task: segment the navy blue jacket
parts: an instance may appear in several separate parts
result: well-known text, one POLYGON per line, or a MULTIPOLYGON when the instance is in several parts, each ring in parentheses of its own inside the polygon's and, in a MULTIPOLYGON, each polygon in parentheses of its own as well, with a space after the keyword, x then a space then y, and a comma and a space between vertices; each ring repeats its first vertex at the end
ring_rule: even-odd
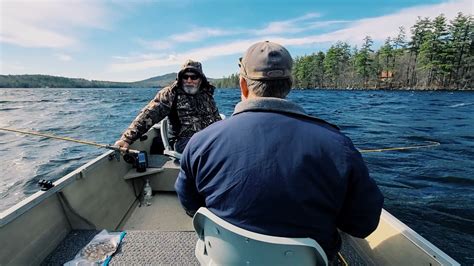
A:
POLYGON ((335 127, 323 121, 306 115, 301 107, 288 101, 275 98, 260 98, 239 103, 232 117, 213 124, 193 136, 184 151, 181 163, 181 170, 175 185, 180 200, 187 213, 194 213, 199 207, 204 206, 218 216, 235 225, 248 230, 269 235, 291 237, 309 237, 315 239, 322 247, 331 260, 340 248, 341 241, 337 228, 359 238, 367 237, 377 227, 383 203, 383 197, 376 184, 369 176, 368 171, 363 159, 350 140, 335 127))

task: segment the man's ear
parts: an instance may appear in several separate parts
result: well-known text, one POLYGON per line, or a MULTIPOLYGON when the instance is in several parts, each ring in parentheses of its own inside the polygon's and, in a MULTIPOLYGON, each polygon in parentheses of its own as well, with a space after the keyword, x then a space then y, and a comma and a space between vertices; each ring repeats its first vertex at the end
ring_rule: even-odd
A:
POLYGON ((249 92, 246 80, 242 77, 241 78, 240 76, 239 81, 241 92, 241 96, 242 100, 246 100, 248 97, 249 92))

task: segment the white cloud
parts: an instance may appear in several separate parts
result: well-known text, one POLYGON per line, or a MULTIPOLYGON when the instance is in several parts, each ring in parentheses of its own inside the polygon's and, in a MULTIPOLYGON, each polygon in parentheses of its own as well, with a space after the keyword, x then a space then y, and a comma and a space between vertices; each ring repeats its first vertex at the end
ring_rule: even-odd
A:
POLYGON ((170 54, 159 53, 161 54, 147 53, 144 53, 140 54, 136 54, 129 56, 114 56, 113 59, 120 61, 123 63, 129 63, 139 61, 143 61, 154 60, 159 58, 168 57, 169 55, 170 54))
POLYGON ((164 40, 157 40, 153 41, 139 40, 138 42, 144 46, 149 49, 160 50, 165 50, 173 47, 179 43, 187 43, 198 42, 211 37, 227 36, 232 35, 238 34, 239 32, 234 30, 228 31, 220 29, 206 28, 200 28, 196 27, 188 32, 181 33, 172 35, 168 37, 164 40))
POLYGON ((187 59, 191 59, 199 61, 204 61, 211 58, 241 53, 249 46, 253 43, 260 40, 253 39, 255 40, 247 40, 239 41, 201 48, 195 49, 184 53, 158 56, 154 59, 130 62, 110 64, 110 71, 118 72, 125 71, 133 71, 168 66, 179 66, 187 59))
POLYGON ((416 22, 419 17, 429 17, 432 19, 443 13, 448 20, 452 19, 460 12, 464 12, 465 15, 469 14, 472 15, 472 2, 469 0, 462 0, 460 1, 451 1, 444 3, 433 5, 422 5, 404 9, 389 15, 363 19, 351 22, 347 21, 333 21, 315 22, 311 24, 314 27, 318 27, 335 24, 346 23, 347 27, 327 33, 307 36, 298 38, 293 38, 277 37, 272 40, 288 46, 301 46, 319 43, 333 43, 339 41, 345 41, 353 45, 362 43, 365 36, 371 36, 372 40, 383 41, 388 37, 396 37, 399 31, 399 27, 403 26, 408 38, 410 35, 410 29, 416 22))
POLYGON ((139 40, 138 42, 148 49, 161 50, 165 50, 171 48, 180 43, 185 43, 198 42, 211 37, 230 36, 235 36, 244 34, 249 35, 255 35, 259 36, 272 34, 295 33, 302 32, 311 29, 319 28, 324 26, 346 22, 347 21, 312 21, 312 20, 321 16, 317 13, 309 13, 302 16, 288 20, 271 22, 264 28, 257 30, 251 30, 235 29, 225 30, 217 28, 210 28, 194 27, 191 31, 175 34, 168 37, 163 40, 148 41, 144 40, 139 40))
POLYGON ((171 36, 170 39, 177 42, 192 42, 201 40, 210 37, 222 36, 234 34, 230 32, 218 29, 206 28, 195 28, 195 29, 189 32, 180 34, 176 34, 171 36))
MULTIPOLYGON (((186 52, 174 54, 171 56, 157 56, 153 59, 116 63, 110 65, 110 70, 115 72, 141 70, 169 66, 178 66, 186 59, 190 58, 201 61, 228 55, 241 54, 252 44, 258 41, 269 40, 279 43, 288 47, 297 47, 311 45, 319 43, 333 43, 337 41, 346 41, 352 45, 361 43, 364 37, 368 35, 374 40, 378 40, 382 41, 389 37, 395 37, 398 33, 399 26, 404 26, 408 36, 409 34, 409 29, 416 21, 418 16, 434 18, 442 13, 449 19, 454 18, 459 11, 464 12, 472 10, 472 3, 468 0, 461 0, 432 5, 422 5, 404 9, 389 15, 363 19, 351 22, 347 21, 311 21, 320 15, 311 13, 301 17, 285 21, 275 22, 271 23, 264 29, 252 32, 259 34, 265 34, 252 39, 234 41, 192 50, 186 52), (335 24, 348 24, 344 28, 327 33, 294 38, 285 37, 282 33, 289 33, 312 29, 335 24), (296 22, 304 22, 300 25, 296 22)), ((219 34, 224 34, 218 30, 214 31, 219 34)), ((213 31, 209 31, 207 36, 210 36, 213 31)))
POLYGON ((345 28, 322 34, 310 35, 304 37, 294 38, 277 37, 272 40, 288 46, 302 46, 311 44, 344 41, 350 44, 360 44, 365 36, 371 36, 372 40, 382 41, 389 37, 395 37, 399 31, 399 27, 403 26, 408 37, 410 34, 410 29, 416 22, 418 17, 429 17, 432 19, 443 13, 448 20, 452 19, 456 16, 458 12, 464 12, 465 15, 472 14, 473 9, 471 0, 461 0, 459 1, 451 1, 444 3, 432 5, 422 5, 404 9, 389 15, 363 19, 351 22, 347 21, 333 21, 315 22, 311 24, 314 27, 343 23, 348 24, 345 28))
POLYGON ((308 23, 306 29, 318 29, 323 28, 328 26, 344 24, 351 22, 352 21, 346 20, 331 20, 329 21, 317 21, 308 23))
POLYGON ((53 55, 61 61, 65 61, 65 62, 73 60, 71 59, 73 58, 69 55, 65 54, 54 54, 56 55, 53 55))
POLYGON ((165 50, 170 48, 173 47, 173 43, 171 41, 167 41, 159 40, 154 41, 138 40, 139 43, 143 46, 149 49, 158 50, 165 50))
POLYGON ((464 12, 465 15, 472 14, 473 9, 471 0, 462 0, 460 1, 451 1, 444 3, 433 5, 424 5, 403 9, 393 14, 371 18, 363 19, 356 21, 347 28, 335 31, 331 33, 318 36, 314 36, 308 39, 314 39, 314 41, 347 41, 351 43, 360 43, 365 36, 371 36, 373 40, 383 41, 388 37, 395 37, 398 33, 400 26, 404 26, 407 36, 410 36, 410 29, 416 22, 418 17, 429 17, 433 19, 440 14, 444 14, 449 20, 455 17, 458 12, 464 12))
POLYGON ((261 29, 236 29, 224 30, 216 28, 200 28, 196 26, 192 31, 172 35, 162 40, 150 41, 142 40, 138 40, 145 48, 156 50, 166 50, 175 47, 176 44, 183 43, 198 42, 210 37, 229 36, 247 35, 262 36, 304 32, 309 30, 318 29, 327 26, 348 23, 349 21, 344 20, 322 21, 315 21, 314 19, 320 18, 320 14, 316 13, 309 13, 302 16, 287 20, 270 22, 268 25, 261 29))
POLYGON ((104 21, 106 10, 98 1, 87 1, 71 0, 67 1, 51 0, 38 0, 36 1, 2 1, 1 16, 2 27, 0 37, 0 42, 4 42, 26 47, 51 47, 55 48, 72 46, 77 44, 79 40, 75 36, 76 31, 81 28, 93 28, 106 29, 108 24, 104 21))
MULTIPOLYGON (((18 62, 11 62, 13 63, 9 63, 8 66, 9 71, 20 72, 24 71, 27 68, 24 65, 18 62)), ((0 63, 0 73, 2 74, 6 74, 7 72, 5 70, 5 65, 2 63, 0 63)))
POLYGON ((282 21, 278 21, 269 23, 268 26, 262 29, 252 32, 257 35, 279 34, 286 33, 295 33, 304 31, 306 28, 305 24, 306 24, 308 20, 311 20, 315 18, 319 18, 321 14, 315 13, 309 13, 299 17, 288 20, 282 21))
POLYGON ((26 23, 16 20, 10 20, 4 23, 5 28, 2 28, 0 35, 0 42, 3 42, 17 45, 25 47, 46 47, 55 48, 69 46, 74 45, 76 42, 75 38, 70 37, 64 34, 53 31, 48 29, 42 28, 32 24, 26 23))

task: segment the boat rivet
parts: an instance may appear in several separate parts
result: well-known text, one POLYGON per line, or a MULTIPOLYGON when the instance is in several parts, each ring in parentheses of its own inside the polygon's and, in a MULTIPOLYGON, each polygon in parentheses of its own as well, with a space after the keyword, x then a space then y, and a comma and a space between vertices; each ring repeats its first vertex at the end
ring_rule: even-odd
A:
POLYGON ((251 241, 249 240, 251 239, 247 238, 245 240, 246 243, 249 243, 251 241))
POLYGON ((284 255, 285 253, 285 256, 291 256, 295 253, 292 251, 285 251, 284 255))

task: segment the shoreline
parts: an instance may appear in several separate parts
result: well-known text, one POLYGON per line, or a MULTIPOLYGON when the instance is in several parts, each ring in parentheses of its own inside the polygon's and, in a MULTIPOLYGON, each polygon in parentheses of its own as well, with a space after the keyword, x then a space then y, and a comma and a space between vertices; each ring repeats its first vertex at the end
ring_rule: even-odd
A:
MULTIPOLYGON (((435 91, 454 92, 470 92, 474 91, 474 88, 459 89, 451 88, 355 88, 331 88, 326 87, 322 88, 292 88, 291 90, 326 90, 351 91, 422 91, 431 92, 435 91)), ((161 89, 165 87, 158 86, 156 87, 0 87, 0 89, 161 89)), ((234 87, 216 87, 216 89, 234 89, 238 90, 240 88, 234 87)))
POLYGON ((388 88, 384 87, 386 88, 292 88, 292 90, 343 90, 352 91, 350 90, 359 91, 474 91, 474 88, 459 89, 453 88, 400 88, 388 88))

